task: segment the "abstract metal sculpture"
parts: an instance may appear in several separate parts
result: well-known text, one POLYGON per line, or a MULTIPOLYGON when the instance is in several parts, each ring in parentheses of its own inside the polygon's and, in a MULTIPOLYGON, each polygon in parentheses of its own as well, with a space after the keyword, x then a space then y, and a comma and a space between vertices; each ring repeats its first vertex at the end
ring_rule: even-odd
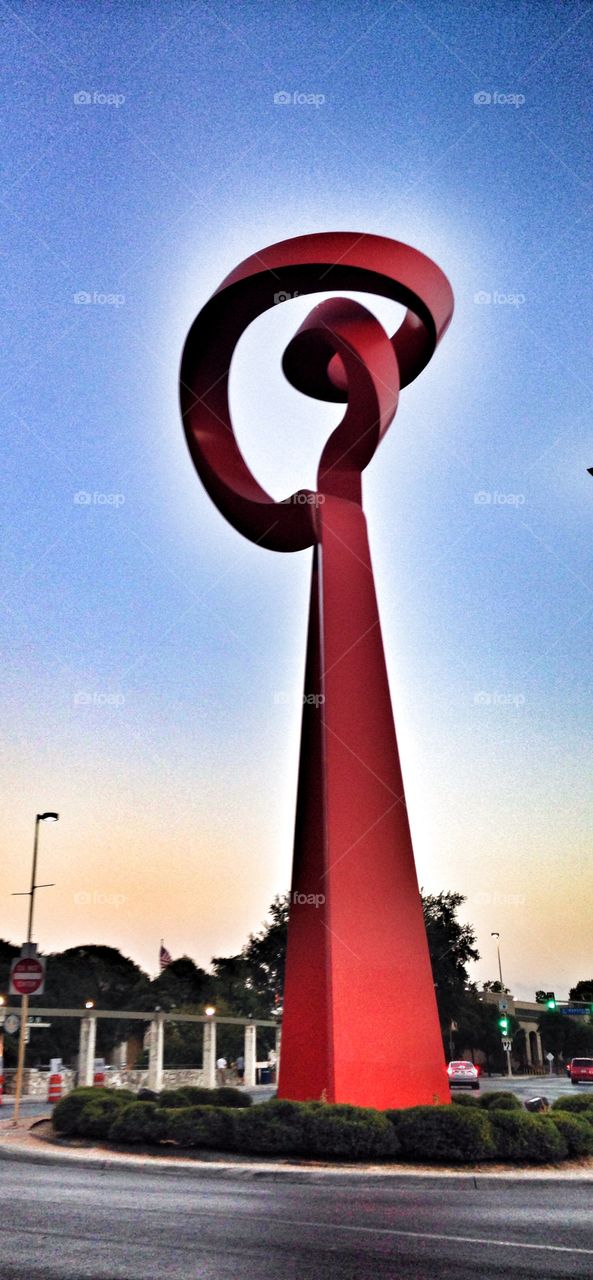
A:
POLYGON ((427 364, 452 315, 454 297, 441 269, 417 250, 382 237, 339 232, 300 237, 276 244, 247 259, 226 278, 195 320, 187 338, 181 368, 182 416, 192 460, 209 494, 227 520, 247 538, 275 551, 295 551, 314 546, 279 1088, 280 1097, 347 1102, 382 1108, 450 1100, 432 975, 406 808, 362 500, 361 477, 396 412, 400 387, 409 384, 427 364), (407 306, 406 317, 392 339, 366 307, 342 297, 324 301, 310 313, 284 352, 283 369, 290 383, 303 393, 326 401, 347 402, 346 413, 322 450, 316 493, 304 489, 278 503, 259 486, 240 453, 227 404, 229 368, 235 345, 250 322, 273 304, 279 289, 298 296, 325 291, 360 291, 385 296, 407 306))

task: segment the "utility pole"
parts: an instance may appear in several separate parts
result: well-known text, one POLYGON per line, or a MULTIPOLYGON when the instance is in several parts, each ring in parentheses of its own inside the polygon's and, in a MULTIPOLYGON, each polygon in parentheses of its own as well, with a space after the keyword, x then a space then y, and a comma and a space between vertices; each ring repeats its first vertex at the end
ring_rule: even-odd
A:
MULTIPOLYGON (((35 815, 35 825, 31 882, 31 886, 28 892, 15 894, 11 896, 29 896, 29 904, 26 952, 30 956, 36 949, 32 943, 32 933, 35 893, 36 889, 46 887, 54 887, 49 884, 38 885, 36 881, 39 829, 40 821, 58 821, 59 815, 53 811, 35 815)), ((25 1052, 28 1030, 29 994, 23 994, 21 998, 21 1008, 20 1013, 21 1019, 19 1037, 14 1110, 12 1124, 17 1126, 20 1113, 25 1052)))

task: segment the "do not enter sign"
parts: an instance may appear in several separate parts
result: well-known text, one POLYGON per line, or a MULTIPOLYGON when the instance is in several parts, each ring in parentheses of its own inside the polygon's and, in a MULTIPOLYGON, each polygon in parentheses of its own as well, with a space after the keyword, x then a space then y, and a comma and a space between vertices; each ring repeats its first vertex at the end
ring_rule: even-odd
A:
POLYGON ((11 966, 9 994, 14 995, 29 995, 42 994, 44 990, 45 970, 45 960, 40 957, 22 957, 14 960, 11 966))

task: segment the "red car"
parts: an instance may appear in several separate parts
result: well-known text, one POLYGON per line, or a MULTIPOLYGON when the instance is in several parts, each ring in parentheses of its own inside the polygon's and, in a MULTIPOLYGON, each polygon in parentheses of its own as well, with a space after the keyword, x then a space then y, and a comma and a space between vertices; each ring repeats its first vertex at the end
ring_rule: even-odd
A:
POLYGON ((583 1083, 588 1083, 593 1084, 593 1058, 572 1058, 570 1065, 570 1077, 572 1085, 577 1085, 583 1083))

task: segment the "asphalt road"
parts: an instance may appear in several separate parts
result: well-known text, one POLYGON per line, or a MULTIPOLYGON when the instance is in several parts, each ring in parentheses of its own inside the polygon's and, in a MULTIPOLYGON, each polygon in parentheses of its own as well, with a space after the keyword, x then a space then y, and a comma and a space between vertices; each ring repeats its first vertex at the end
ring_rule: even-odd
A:
POLYGON ((475 1183, 471 1177, 458 1180, 395 1178, 388 1181, 303 1174, 238 1179, 205 1177, 175 1172, 116 1171, 5 1162, 1 1166, 0 1277, 4 1280, 262 1280, 512 1280, 522 1278, 593 1277, 593 1231, 590 1184, 501 1182, 475 1183))

